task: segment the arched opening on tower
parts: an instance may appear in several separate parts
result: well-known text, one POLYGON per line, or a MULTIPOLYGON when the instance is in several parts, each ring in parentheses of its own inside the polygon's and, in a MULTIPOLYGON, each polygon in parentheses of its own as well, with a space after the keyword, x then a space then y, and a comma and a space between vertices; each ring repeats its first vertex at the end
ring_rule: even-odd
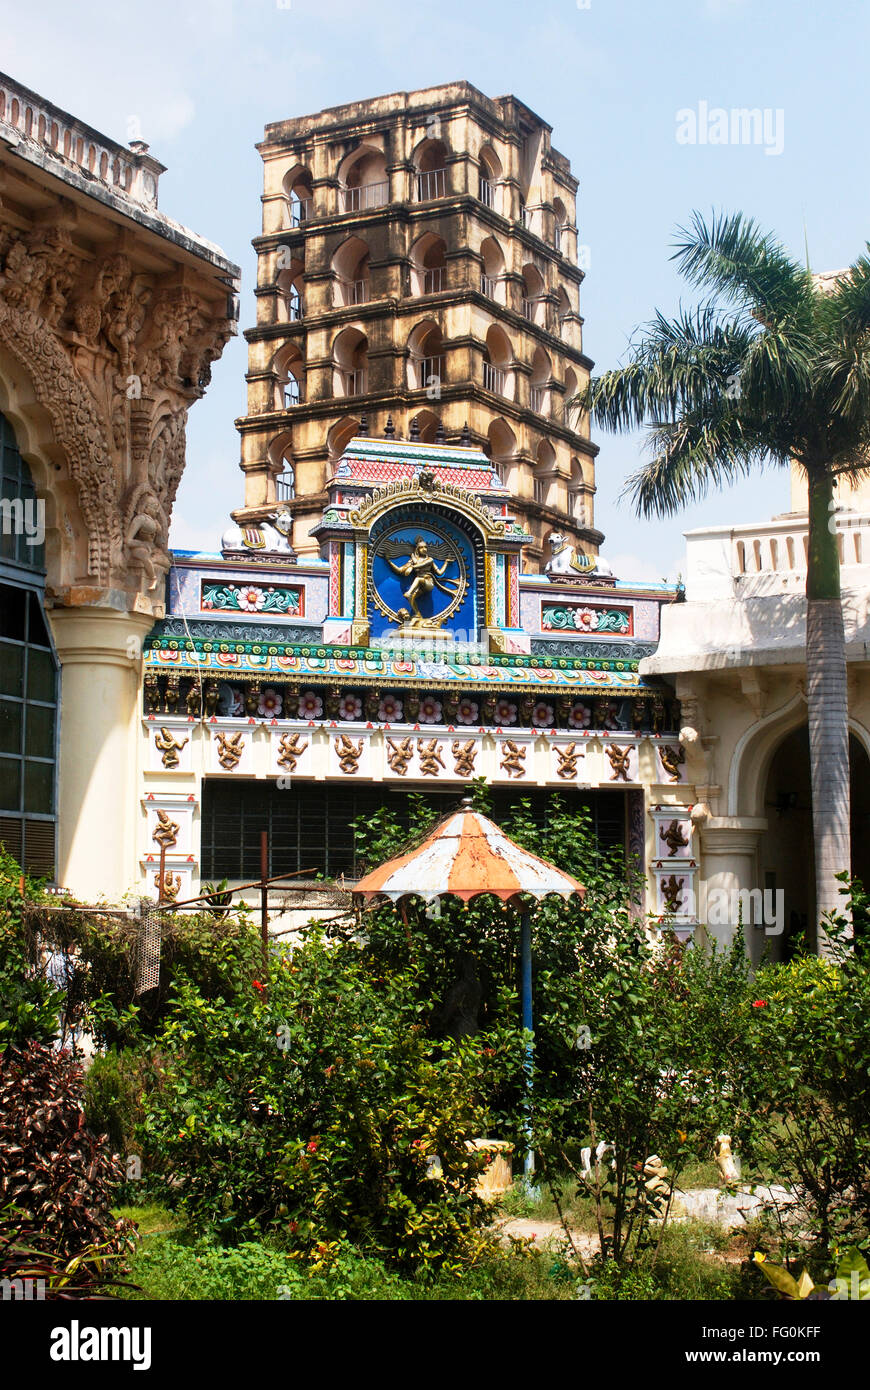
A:
POLYGON ((411 294, 417 296, 440 292, 446 288, 446 242, 441 236, 428 231, 418 239, 411 248, 410 256, 411 264, 411 294))
POLYGON ((480 149, 479 167, 478 197, 484 205, 498 212, 502 210, 500 204, 500 182, 502 175, 502 164, 496 153, 490 145, 485 145, 480 149))
POLYGON ((333 344, 333 392, 335 396, 348 397, 364 394, 368 389, 368 338, 359 328, 349 327, 338 334, 333 344))
POLYGON ((303 292, 304 284, 304 263, 300 258, 294 258, 287 267, 279 271, 275 281, 279 292, 279 321, 296 322, 303 318, 304 308, 303 292))
POLYGON ((370 251, 365 241, 356 236, 351 236, 341 245, 332 257, 331 266, 334 278, 333 285, 333 300, 335 307, 367 303, 371 297, 370 284, 370 251))
POLYGON ((522 306, 523 314, 527 321, 545 327, 546 309, 545 299, 546 287, 543 276, 538 268, 534 264, 528 263, 523 267, 522 275, 523 279, 523 291, 522 306))
POLYGON ((480 248, 482 263, 480 290, 485 296, 497 303, 505 304, 505 287, 504 283, 505 261, 503 250, 495 238, 488 237, 483 240, 480 248))
POLYGON ((516 453, 516 437, 512 429, 501 417, 492 421, 488 429, 488 449, 489 457, 502 482, 508 485, 516 453))
POLYGON ((548 413, 549 398, 549 385, 552 375, 552 365, 550 357, 542 347, 538 344, 533 355, 530 383, 530 407, 535 413, 543 415, 548 413))
POLYGON ((448 191, 447 168, 447 147, 442 139, 428 139, 416 148, 413 161, 416 170, 415 187, 416 201, 425 201, 446 196, 448 191))
POLYGON ((285 175, 282 182, 285 200, 287 225, 291 228, 299 227, 314 216, 313 185, 311 171, 303 166, 296 166, 285 175))
POLYGON ((440 418, 433 412, 426 409, 417 413, 412 419, 410 436, 413 440, 416 432, 420 442, 428 444, 435 443, 440 425, 440 418))
POLYGON ((268 449, 269 460, 272 474, 275 480, 275 495, 278 502, 292 501, 296 494, 296 479, 292 453, 292 434, 288 431, 283 431, 270 442, 268 449))
POLYGON ((327 434, 327 445, 329 461, 333 463, 337 462, 344 453, 351 440, 359 434, 361 422, 357 417, 343 418, 332 425, 327 434))
POLYGON ((553 214, 554 220, 553 239, 554 249, 558 252, 562 252, 564 239, 564 231, 568 224, 567 211, 562 200, 558 196, 553 199, 553 214))
POLYGON ((556 505, 555 489, 557 485, 555 452, 548 440, 541 440, 537 447, 535 465, 534 488, 534 500, 541 505, 552 507, 556 505))
POLYGON ((513 348, 504 330, 499 325, 491 325, 486 334, 483 371, 483 382, 484 388, 508 399, 514 399, 513 348))
POLYGON ((408 342, 409 354, 408 383, 409 389, 426 389, 433 399, 440 399, 440 387, 445 378, 445 356, 443 335, 440 327, 436 322, 429 320, 417 325, 411 332, 408 342))
POLYGON ((280 347, 273 360, 273 368, 276 384, 276 398, 275 409, 282 410, 291 409, 305 401, 305 364, 299 347, 295 342, 280 347))
POLYGON ((362 144, 349 154, 341 163, 338 170, 339 192, 339 211, 344 212, 358 212, 385 205, 389 202, 389 183, 386 168, 386 161, 383 151, 371 145, 362 144))

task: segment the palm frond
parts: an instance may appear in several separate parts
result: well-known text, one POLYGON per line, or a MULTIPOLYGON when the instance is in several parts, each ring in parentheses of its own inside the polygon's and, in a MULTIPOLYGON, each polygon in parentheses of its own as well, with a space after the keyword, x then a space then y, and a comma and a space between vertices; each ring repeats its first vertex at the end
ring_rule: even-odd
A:
POLYGON ((741 214, 713 214, 709 227, 700 213, 694 212, 690 229, 680 228, 673 257, 683 275, 693 284, 710 290, 728 303, 741 305, 744 311, 765 325, 795 319, 808 325, 812 314, 812 280, 809 272, 789 257, 773 236, 762 232, 754 221, 741 214))
MULTIPOLYGON (((870 332, 870 256, 861 255, 843 275, 838 278, 830 291, 821 295, 824 317, 834 326, 836 331, 850 338, 859 338, 870 332)), ((865 244, 870 253, 870 243, 865 244)))
POLYGON ((646 517, 671 515, 686 505, 703 499, 712 487, 731 483, 740 477, 749 475, 755 467, 764 462, 769 452, 765 440, 746 430, 737 413, 724 409, 715 414, 693 419, 686 417, 676 421, 659 421, 651 429, 648 441, 653 457, 626 480, 622 494, 630 497, 638 514, 646 517))

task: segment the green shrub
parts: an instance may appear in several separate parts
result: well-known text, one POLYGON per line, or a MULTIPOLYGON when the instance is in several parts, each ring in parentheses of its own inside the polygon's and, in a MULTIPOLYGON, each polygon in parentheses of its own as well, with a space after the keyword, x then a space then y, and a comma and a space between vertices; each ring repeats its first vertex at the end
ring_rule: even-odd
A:
POLYGON ((759 971, 747 1022, 753 1033, 753 1054, 759 1098, 751 1135, 752 1151, 758 1162, 773 1166, 798 1193, 804 1214, 823 1248, 837 1250, 870 1238, 870 968, 862 949, 855 950, 834 930, 837 953, 832 961, 806 956, 759 971))
POLYGON ((457 1268, 477 1250, 488 1212, 473 1190, 484 1159, 467 1147, 466 1139, 486 1132, 487 1115, 482 1100, 486 1076, 517 1065, 508 1041, 492 1034, 484 1041, 436 1042, 428 1034, 414 976, 373 970, 360 947, 352 942, 327 944, 316 932, 299 950, 273 955, 268 974, 247 984, 247 1000, 206 999, 192 984, 176 982, 172 1009, 150 1051, 160 1082, 144 1096, 143 1151, 147 1164, 174 1178, 166 1200, 178 1204, 202 1227, 214 1226, 232 1243, 269 1229, 281 1232, 292 1248, 319 1268, 327 1269, 344 1241, 402 1268, 457 1268), (440 1157, 440 1175, 432 1173, 431 1156, 440 1157))
MULTIPOLYGON (((20 887, 21 873, 19 866, 0 844, 0 1054, 8 1047, 19 1047, 31 1042, 50 1043, 58 1031, 59 1015, 66 997, 49 983, 33 952, 28 952, 22 898, 20 887)), ((25 892, 29 898, 38 894, 38 886, 25 878, 25 892)))

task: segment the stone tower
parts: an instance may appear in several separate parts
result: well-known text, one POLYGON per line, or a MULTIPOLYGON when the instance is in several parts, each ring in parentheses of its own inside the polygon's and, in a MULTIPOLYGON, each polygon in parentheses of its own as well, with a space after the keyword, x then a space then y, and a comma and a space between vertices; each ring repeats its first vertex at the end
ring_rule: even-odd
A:
POLYGON ((248 414, 238 420, 246 505, 233 515, 244 525, 285 504, 293 513, 293 544, 300 555, 318 553, 309 529, 319 521, 326 501, 325 485, 350 438, 361 433, 483 447, 512 491, 516 514, 535 538, 524 561, 532 571, 541 567, 546 536, 558 529, 595 555, 603 536, 593 527, 594 457, 586 420, 568 419, 565 403, 587 380, 592 363, 583 353, 575 200, 577 184, 567 159, 551 147, 549 126, 513 96, 490 100, 464 81, 415 92, 394 94, 268 125, 259 148, 264 164, 263 233, 254 242, 258 254, 257 325, 249 330, 248 414))

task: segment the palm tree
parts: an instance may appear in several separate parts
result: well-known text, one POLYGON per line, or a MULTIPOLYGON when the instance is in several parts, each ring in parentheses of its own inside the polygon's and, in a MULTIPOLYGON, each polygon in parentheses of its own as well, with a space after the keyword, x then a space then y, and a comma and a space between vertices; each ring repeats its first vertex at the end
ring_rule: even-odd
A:
MULTIPOLYGON (((674 258, 686 280, 709 296, 699 307, 668 320, 659 312, 632 342, 627 363, 596 378, 571 402, 605 428, 619 432, 647 426, 651 459, 625 483, 639 516, 663 517, 704 496, 712 485, 728 484, 760 467, 798 465, 807 478, 809 496, 806 651, 817 918, 842 904, 834 874, 850 867, 850 814, 846 661, 835 514, 837 479, 870 473, 870 259, 862 254, 848 270, 823 281, 790 257, 779 242, 741 214, 713 216, 710 225, 696 212, 690 229, 678 229, 674 258)), ((819 929, 818 949, 827 950, 826 937, 819 929)))

